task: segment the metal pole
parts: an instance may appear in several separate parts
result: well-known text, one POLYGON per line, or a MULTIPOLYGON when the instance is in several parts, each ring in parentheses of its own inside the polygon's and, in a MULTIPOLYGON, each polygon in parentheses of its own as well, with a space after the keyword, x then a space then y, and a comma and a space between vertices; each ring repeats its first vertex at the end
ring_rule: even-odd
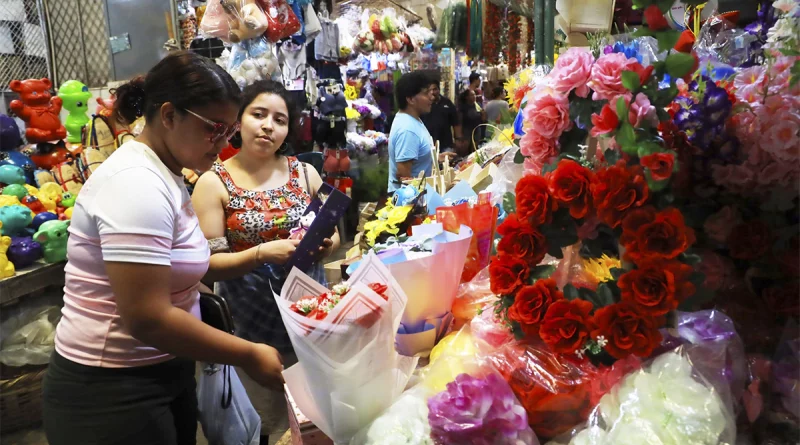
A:
POLYGON ((545 63, 552 66, 554 63, 554 27, 555 5, 555 0, 544 0, 544 51, 545 63))
POLYGON ((534 0, 534 37, 535 59, 535 64, 540 65, 545 63, 545 28, 544 24, 545 18, 545 7, 544 0, 534 0))

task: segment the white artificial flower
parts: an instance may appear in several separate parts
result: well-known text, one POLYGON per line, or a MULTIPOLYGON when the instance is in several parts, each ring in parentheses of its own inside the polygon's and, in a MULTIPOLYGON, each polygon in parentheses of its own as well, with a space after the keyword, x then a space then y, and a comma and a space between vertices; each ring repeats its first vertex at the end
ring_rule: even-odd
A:
POLYGON ((777 0, 772 5, 776 10, 780 10, 784 13, 788 13, 792 11, 797 5, 796 0, 777 0))
POLYGON ((428 421, 428 408, 426 399, 421 392, 412 389, 401 396, 386 412, 376 419, 368 429, 365 445, 434 445, 430 436, 431 430, 428 421))

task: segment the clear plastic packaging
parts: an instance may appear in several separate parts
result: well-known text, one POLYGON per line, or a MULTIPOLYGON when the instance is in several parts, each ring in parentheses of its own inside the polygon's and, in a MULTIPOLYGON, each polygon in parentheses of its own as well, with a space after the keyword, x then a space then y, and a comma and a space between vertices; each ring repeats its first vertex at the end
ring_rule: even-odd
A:
POLYGON ((256 0, 220 0, 209 2, 201 23, 200 29, 206 37, 217 37, 228 43, 236 43, 261 36, 267 30, 268 22, 264 9, 260 6, 256 0))
POLYGON ((252 404, 234 368, 226 365, 204 364, 197 385, 198 418, 209 445, 224 445, 228 444, 245 445, 258 445, 261 437, 261 419, 252 404))
POLYGON ((497 300, 497 296, 490 290, 490 279, 489 268, 485 267, 469 281, 464 283, 459 286, 458 292, 452 306, 452 311, 454 318, 455 328, 458 329, 464 324, 475 318, 480 310, 497 300))
POLYGON ((3 322, 2 337, 2 344, 0 348, 0 363, 9 366, 19 367, 27 365, 42 365, 47 364, 54 349, 55 328, 60 318, 60 308, 56 306, 48 306, 48 307, 25 310, 3 322))
POLYGON ((708 343, 701 345, 684 345, 655 357, 639 369, 629 373, 604 395, 591 415, 587 426, 562 439, 552 441, 547 445, 686 445, 733 445, 736 435, 736 426, 732 407, 729 402, 731 394, 717 388, 704 377, 702 372, 693 360, 705 351, 708 343))
POLYGON ((281 75, 279 63, 272 50, 271 44, 267 42, 265 38, 258 38, 235 44, 229 49, 224 50, 217 63, 224 67, 242 89, 246 86, 260 80, 279 80, 281 75))
POLYGON ((757 41, 758 37, 741 28, 737 28, 735 24, 718 15, 714 15, 703 24, 695 44, 695 50, 700 60, 720 63, 734 67, 738 67, 749 60, 751 56, 751 44, 757 41))

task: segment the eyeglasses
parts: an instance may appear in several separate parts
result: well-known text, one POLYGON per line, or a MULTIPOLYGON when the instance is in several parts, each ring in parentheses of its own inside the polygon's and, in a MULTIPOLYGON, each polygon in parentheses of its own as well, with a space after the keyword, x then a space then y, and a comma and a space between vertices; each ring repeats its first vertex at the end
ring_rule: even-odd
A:
POLYGON ((215 122, 200 115, 190 110, 186 109, 183 110, 206 123, 212 127, 208 140, 212 143, 215 143, 224 138, 227 142, 240 128, 240 123, 236 122, 229 126, 223 123, 215 122))

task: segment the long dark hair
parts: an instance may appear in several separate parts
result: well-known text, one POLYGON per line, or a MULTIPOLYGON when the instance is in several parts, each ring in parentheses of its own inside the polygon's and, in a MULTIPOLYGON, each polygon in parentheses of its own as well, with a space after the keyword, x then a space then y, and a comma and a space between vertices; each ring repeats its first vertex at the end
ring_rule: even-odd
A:
MULTIPOLYGON (((288 134, 283 144, 275 154, 281 155, 289 152, 296 141, 300 123, 300 111, 295 101, 291 95, 280 82, 269 80, 260 80, 246 87, 243 91, 243 97, 239 114, 240 122, 246 109, 246 108, 262 94, 273 94, 282 98, 286 105, 288 113, 288 134)), ((235 138, 239 146, 241 146, 241 137, 238 133, 235 138)), ((233 142, 234 146, 238 145, 233 142)))
POLYGON ((111 117, 116 121, 130 123, 143 115, 146 121, 150 121, 156 116, 159 109, 164 103, 171 102, 179 113, 184 113, 185 109, 217 103, 229 102, 238 105, 241 100, 241 90, 229 74, 212 60, 192 52, 181 51, 170 54, 159 62, 144 76, 138 76, 118 88, 113 93, 117 96, 111 117))

